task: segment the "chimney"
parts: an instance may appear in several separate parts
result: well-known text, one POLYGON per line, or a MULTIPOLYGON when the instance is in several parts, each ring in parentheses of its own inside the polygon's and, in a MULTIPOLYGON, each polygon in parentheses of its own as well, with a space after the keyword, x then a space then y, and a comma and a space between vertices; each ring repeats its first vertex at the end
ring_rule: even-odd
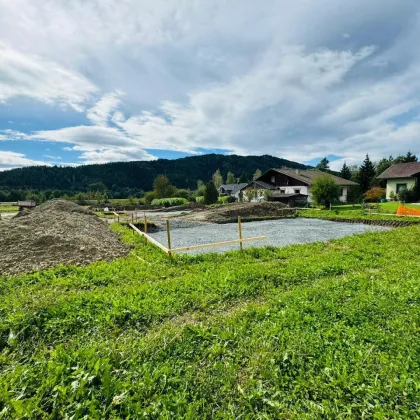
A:
POLYGON ((296 169, 295 172, 297 175, 300 175, 300 169, 296 169))

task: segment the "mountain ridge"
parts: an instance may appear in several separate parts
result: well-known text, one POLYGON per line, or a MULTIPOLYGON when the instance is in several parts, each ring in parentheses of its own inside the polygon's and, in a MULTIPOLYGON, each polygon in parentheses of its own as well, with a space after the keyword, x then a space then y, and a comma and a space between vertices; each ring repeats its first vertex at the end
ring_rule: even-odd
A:
POLYGON ((74 191, 83 191, 88 189, 89 185, 100 182, 104 183, 109 190, 117 190, 121 188, 137 188, 146 191, 152 189, 153 180, 159 175, 165 175, 169 178, 170 182, 180 188, 195 188, 198 180, 206 182, 211 179, 212 174, 219 168, 225 180, 227 172, 232 171, 237 177, 245 173, 250 180, 257 169, 263 171, 273 168, 286 167, 296 169, 306 169, 311 167, 300 163, 268 155, 256 156, 252 155, 247 156, 212 154, 192 156, 176 159, 161 159, 150 161, 113 162, 108 163, 84 165, 74 167, 62 166, 35 166, 12 169, 0 172, 0 187, 13 188, 26 188, 39 190, 54 189, 74 191))

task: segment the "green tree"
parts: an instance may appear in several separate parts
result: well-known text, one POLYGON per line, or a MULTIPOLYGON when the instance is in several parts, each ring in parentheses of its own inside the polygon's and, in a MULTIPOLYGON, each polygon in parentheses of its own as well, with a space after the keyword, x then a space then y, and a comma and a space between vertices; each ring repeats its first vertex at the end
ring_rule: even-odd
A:
POLYGON ((88 186, 88 191, 93 192, 99 192, 103 194, 107 191, 107 189, 106 185, 102 182, 95 182, 97 183, 93 183, 88 186))
POLYGON ((236 184, 237 182, 237 180, 235 176, 232 172, 229 171, 227 174, 226 183, 229 184, 236 184))
POLYGON ((154 180, 153 185, 153 191, 155 194, 155 198, 169 198, 173 197, 175 192, 176 192, 176 187, 170 184, 169 181, 168 177, 164 175, 160 175, 154 180))
POLYGON ((248 183, 248 175, 246 173, 242 172, 239 179, 239 183, 248 183))
POLYGON ((253 176, 253 180, 255 180, 262 176, 262 173, 260 169, 257 169, 254 174, 253 176))
POLYGON ((405 155, 399 156, 395 159, 393 163, 395 164, 402 163, 406 163, 417 162, 418 160, 417 156, 411 153, 411 151, 410 151, 405 155))
POLYGON ((316 169, 321 171, 328 172, 329 172, 330 168, 329 167, 329 161, 326 156, 325 158, 322 158, 320 162, 316 165, 316 169))
POLYGON ((340 172, 340 176, 345 179, 350 180, 351 180, 352 176, 352 172, 350 168, 347 165, 345 161, 343 165, 343 166, 340 172))
POLYGON ((358 182, 360 185, 362 193, 364 193, 369 190, 375 177, 376 173, 375 167, 371 160, 370 161, 369 155, 366 155, 366 157, 363 163, 360 167, 358 178, 358 182))
POLYGON ((208 204, 213 204, 217 202, 218 198, 218 192, 215 185, 213 181, 210 181, 207 185, 205 189, 204 196, 204 203, 210 205, 208 204))
POLYGON ((212 176, 212 181, 214 185, 216 188, 217 190, 223 183, 223 178, 221 174, 219 169, 217 169, 215 173, 212 176))
POLYGON ((86 203, 87 199, 87 195, 84 193, 79 193, 74 196, 76 197, 74 197, 77 203, 77 204, 82 205, 86 203))
POLYGON ((322 176, 315 179, 313 183, 311 188, 312 196, 314 200, 317 205, 322 205, 328 208, 330 205, 332 203, 339 200, 340 194, 340 188, 333 178, 329 176, 322 176))

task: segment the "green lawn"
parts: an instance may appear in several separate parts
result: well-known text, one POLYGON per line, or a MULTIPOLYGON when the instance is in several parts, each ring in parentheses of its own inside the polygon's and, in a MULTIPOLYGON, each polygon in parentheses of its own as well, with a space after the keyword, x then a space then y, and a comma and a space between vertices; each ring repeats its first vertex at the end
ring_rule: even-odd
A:
POLYGON ((1 202, 0 205, 0 213, 5 213, 18 212, 19 208, 16 206, 5 205, 1 205, 1 202))
POLYGON ((420 281, 420 226, 355 236, 323 243, 276 248, 253 249, 219 255, 180 256, 171 260, 122 226, 112 225, 137 247, 133 250, 144 262, 133 256, 110 263, 97 263, 85 268, 64 267, 20 277, 0 278, 0 418, 49 419, 102 419, 175 418, 198 419, 274 419, 365 419, 418 418, 420 411, 420 281))

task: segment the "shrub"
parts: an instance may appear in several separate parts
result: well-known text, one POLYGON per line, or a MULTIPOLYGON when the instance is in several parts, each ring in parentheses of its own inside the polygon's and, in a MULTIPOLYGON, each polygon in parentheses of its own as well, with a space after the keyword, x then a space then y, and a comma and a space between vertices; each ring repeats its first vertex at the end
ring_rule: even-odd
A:
POLYGON ((145 204, 151 204, 154 199, 156 199, 156 195, 154 191, 150 191, 152 192, 147 192, 144 196, 144 200, 145 204))
POLYGON ((170 198, 154 199, 151 203, 152 205, 168 207, 181 205, 185 205, 189 203, 187 199, 180 197, 172 197, 174 198, 170 198))
POLYGON ((204 196, 197 196, 195 199, 196 202, 199 203, 204 204, 204 196))
POLYGON ((365 200, 368 201, 373 202, 377 202, 386 197, 386 189, 384 188, 377 187, 373 187, 364 194, 365 200))
POLYGON ((328 207, 332 203, 339 200, 340 194, 340 189, 334 179, 329 176, 323 176, 318 178, 313 182, 312 189, 312 195, 314 200, 316 204, 321 205, 328 207))
POLYGON ((414 187, 410 189, 404 189, 398 193, 398 197, 399 201, 408 203, 416 201, 416 196, 414 187))
POLYGON ((221 204, 232 203, 236 201, 235 197, 229 196, 223 196, 219 197, 217 202, 221 204))
POLYGON ((204 197, 204 203, 210 205, 208 204, 213 204, 217 202, 218 198, 218 192, 213 181, 210 181, 207 185, 205 190, 204 197))

